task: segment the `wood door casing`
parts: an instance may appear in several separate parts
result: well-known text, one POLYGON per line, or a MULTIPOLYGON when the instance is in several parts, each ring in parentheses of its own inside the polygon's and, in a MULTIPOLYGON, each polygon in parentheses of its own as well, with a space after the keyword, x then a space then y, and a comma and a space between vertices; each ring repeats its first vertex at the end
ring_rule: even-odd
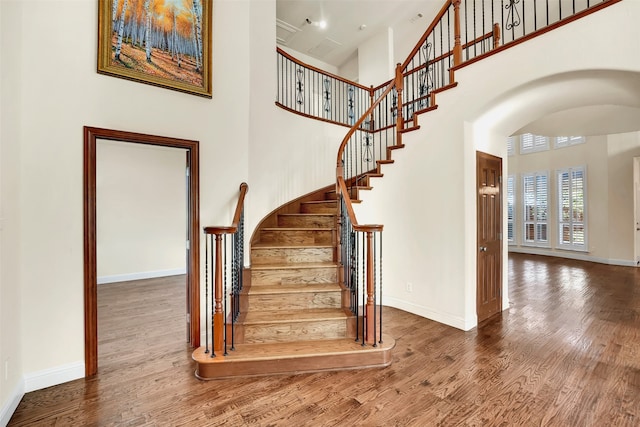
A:
POLYGON ((477 152, 477 305, 478 323, 502 311, 502 200, 501 193, 502 159, 482 152, 477 152))
POLYGON ((190 307, 188 318, 190 333, 189 341, 192 347, 200 347, 200 278, 198 273, 200 269, 199 224, 199 142, 197 141, 85 126, 84 131, 83 172, 83 190, 84 198, 83 205, 84 227, 84 315, 85 337, 85 376, 89 377, 96 374, 98 369, 97 312, 97 266, 96 175, 96 144, 98 139, 109 140, 185 149, 189 152, 190 161, 188 219, 190 248, 187 265, 187 283, 189 295, 188 307, 190 307))

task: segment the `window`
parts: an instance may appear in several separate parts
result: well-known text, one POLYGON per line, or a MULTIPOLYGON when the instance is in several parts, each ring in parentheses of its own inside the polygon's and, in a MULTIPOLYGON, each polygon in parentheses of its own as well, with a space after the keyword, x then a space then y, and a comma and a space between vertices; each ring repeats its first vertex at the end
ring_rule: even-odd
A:
POLYGON ((507 241, 511 244, 515 244, 515 231, 514 227, 515 207, 515 176, 510 174, 507 178, 507 211, 508 209, 507 218, 507 241))
POLYGON ((508 156, 512 156, 515 155, 515 137, 513 136, 511 136, 507 138, 507 152, 508 156))
POLYGON ((527 245, 544 246, 549 246, 548 233, 548 172, 538 172, 523 175, 523 193, 524 221, 523 244, 527 245))
POLYGON ((558 197, 558 244, 560 248, 586 251, 586 167, 577 167, 557 171, 558 197))
POLYGON ((555 148, 561 148, 570 146, 583 143, 585 142, 585 138, 582 136, 559 136, 555 138, 555 148))
POLYGON ((534 135, 530 133, 527 133, 520 136, 520 154, 524 154, 547 150, 549 149, 549 138, 544 136, 534 135))

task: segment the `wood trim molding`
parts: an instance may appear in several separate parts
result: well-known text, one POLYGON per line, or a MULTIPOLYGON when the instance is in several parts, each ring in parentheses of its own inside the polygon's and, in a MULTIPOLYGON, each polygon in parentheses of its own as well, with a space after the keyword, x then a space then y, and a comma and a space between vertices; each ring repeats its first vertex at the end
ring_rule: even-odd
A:
POLYGON ((189 236, 191 244, 187 272, 190 300, 190 323, 189 338, 192 347, 200 347, 200 273, 199 194, 199 141, 174 138, 84 126, 83 180, 84 250, 84 312, 85 334, 85 376, 96 375, 98 368, 97 315, 97 264, 96 249, 97 245, 96 202, 96 147, 97 139, 109 140, 185 149, 189 151, 191 160, 189 210, 188 214, 190 222, 189 236))

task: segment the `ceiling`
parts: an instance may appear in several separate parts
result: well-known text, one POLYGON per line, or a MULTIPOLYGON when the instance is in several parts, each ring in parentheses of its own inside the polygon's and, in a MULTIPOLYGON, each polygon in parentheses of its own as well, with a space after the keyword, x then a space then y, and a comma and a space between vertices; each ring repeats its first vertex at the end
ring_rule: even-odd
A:
POLYGON ((443 0, 276 0, 276 35, 278 44, 312 57, 339 68, 356 54, 358 46, 368 38, 387 27, 392 27, 395 38, 400 38, 409 31, 417 31, 416 42, 443 4, 443 0), (327 22, 326 28, 322 29, 318 24, 322 20, 327 22))

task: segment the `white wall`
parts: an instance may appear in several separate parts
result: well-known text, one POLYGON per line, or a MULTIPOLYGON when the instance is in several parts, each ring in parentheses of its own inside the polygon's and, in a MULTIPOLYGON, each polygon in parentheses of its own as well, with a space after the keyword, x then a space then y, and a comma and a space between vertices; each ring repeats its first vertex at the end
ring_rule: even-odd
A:
MULTIPOLYGON (((478 324, 475 310, 476 284, 476 149, 504 158, 503 169, 507 169, 506 137, 530 122, 553 112, 585 105, 640 105, 640 58, 627 53, 640 49, 640 31, 634 22, 640 15, 640 2, 626 1, 457 71, 458 87, 437 95, 438 110, 419 117, 420 130, 404 135, 405 149, 394 152, 395 164, 384 167, 384 178, 373 182, 374 191, 362 195, 363 203, 356 207, 360 223, 381 223, 385 225, 384 265, 386 303, 467 330, 478 324), (611 36, 604 39, 593 32, 597 27, 611 36), (407 282, 412 283, 413 293, 405 291, 407 282), (613 25, 617 31, 607 31, 613 25)), ((504 262, 503 273, 505 287, 503 308, 508 308, 507 269, 504 262)), ((503 247, 503 259, 507 259, 507 244, 503 247)))
POLYGON ((394 77, 395 73, 393 34, 392 28, 387 27, 371 37, 361 44, 358 48, 358 80, 360 84, 367 86, 377 86, 394 77))
POLYGON ((0 2, 2 21, 2 170, 3 233, 2 238, 2 359, 10 359, 11 364, 8 381, 1 374, 3 407, 23 378, 26 390, 57 383, 84 375, 82 165, 82 129, 85 125, 199 140, 201 159, 201 223, 228 223, 232 215, 239 183, 248 179, 249 62, 249 2, 215 1, 213 29, 213 100, 96 74, 98 2, 67 0, 9 0, 0 2), (42 356, 42 348, 47 348, 46 357, 42 356))
POLYGON ((184 274, 186 270, 186 208, 187 202, 185 168, 186 150, 125 142, 98 140, 96 160, 97 214, 97 267, 98 283, 103 283, 177 274, 184 274))
POLYGON ((607 140, 608 179, 607 183, 609 223, 607 229, 609 237, 608 245, 609 259, 627 261, 629 265, 636 265, 634 243, 635 230, 634 213, 633 158, 640 155, 640 132, 622 134, 608 135, 607 140))
POLYGON ((0 156, 0 425, 7 421, 21 398, 24 388, 22 377, 23 372, 21 330, 22 326, 21 310, 20 261, 21 242, 20 177, 21 147, 16 142, 20 137, 19 126, 12 125, 21 121, 22 113, 20 109, 20 86, 12 83, 18 80, 22 72, 20 67, 22 52, 11 48, 13 41, 1 30, 11 25, 16 25, 13 29, 20 30, 20 23, 14 22, 18 8, 15 3, 1 2, 0 7, 0 81, 0 156), (5 377, 6 364, 9 369, 5 377))
MULTIPOLYGON (((284 46, 277 46, 300 61, 306 64, 332 74, 338 74, 338 68, 334 66, 300 52, 294 50, 288 47, 284 46)), ((260 6, 260 7, 264 8, 265 13, 270 13, 269 2, 266 3, 260 6)), ((271 45, 271 39, 265 38, 264 43, 271 45)), ((258 29, 254 29, 254 34, 262 34, 258 29)), ((258 16, 257 19, 261 19, 258 16)), ((260 26, 262 29, 263 25, 260 26)))
POLYGON ((256 65, 251 67, 251 96, 261 102, 252 102, 250 111, 249 162, 249 190, 246 201, 247 242, 259 221, 276 208, 297 197, 335 182, 335 169, 337 149, 348 128, 341 126, 327 124, 292 114, 275 106, 275 87, 267 83, 276 81, 275 28, 275 0, 252 2, 251 21, 251 42, 252 50, 251 63, 256 65))

